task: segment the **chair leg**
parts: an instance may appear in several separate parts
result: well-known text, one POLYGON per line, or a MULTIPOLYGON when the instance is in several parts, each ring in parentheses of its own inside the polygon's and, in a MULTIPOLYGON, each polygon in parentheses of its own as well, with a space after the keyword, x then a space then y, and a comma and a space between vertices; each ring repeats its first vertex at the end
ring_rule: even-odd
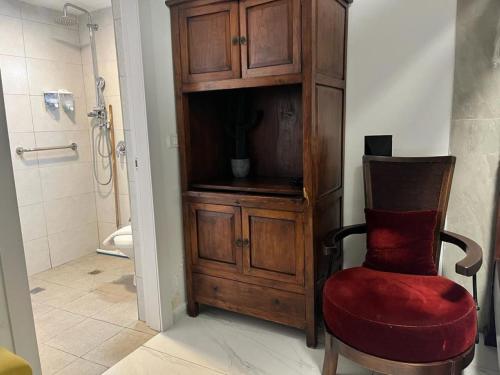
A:
POLYGON ((325 329, 325 351, 323 367, 322 371, 322 375, 336 375, 337 373, 338 356, 340 355, 336 352, 332 346, 332 337, 325 329))

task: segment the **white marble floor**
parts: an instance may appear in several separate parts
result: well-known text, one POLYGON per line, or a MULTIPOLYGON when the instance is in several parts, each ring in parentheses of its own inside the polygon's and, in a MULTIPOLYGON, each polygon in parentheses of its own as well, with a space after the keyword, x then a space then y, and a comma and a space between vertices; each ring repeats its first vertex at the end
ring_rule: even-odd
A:
POLYGON ((43 375, 98 375, 138 348, 157 333, 151 330, 142 322, 137 320, 137 309, 136 292, 133 282, 134 266, 132 260, 104 255, 92 254, 66 264, 32 276, 30 282, 32 304, 43 375))
MULTIPOLYGON (((149 375, 158 374, 181 375, 210 375, 219 374, 242 375, 320 375, 323 357, 322 345, 317 349, 306 348, 303 332, 271 323, 215 309, 207 308, 196 318, 184 317, 166 332, 157 335, 107 371, 104 375, 149 375)), ((475 362, 466 370, 465 375, 500 375, 497 367, 495 350, 479 345, 475 362)), ((343 375, 364 375, 370 372, 341 357, 338 372, 343 375)))

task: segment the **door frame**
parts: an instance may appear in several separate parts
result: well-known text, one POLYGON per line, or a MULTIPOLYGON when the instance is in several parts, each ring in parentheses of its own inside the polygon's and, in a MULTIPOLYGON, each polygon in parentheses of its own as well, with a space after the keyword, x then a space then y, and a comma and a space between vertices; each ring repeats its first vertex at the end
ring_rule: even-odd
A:
POLYGON ((129 182, 133 231, 136 238, 134 242, 140 246, 134 246, 138 296, 144 303, 139 302, 139 316, 151 328, 158 331, 162 331, 172 324, 174 314, 173 309, 169 306, 162 305, 160 295, 159 274, 152 183, 146 102, 146 96, 143 67, 139 10, 139 0, 112 0, 112 6, 115 29, 123 118, 127 148, 127 168, 129 175, 129 182))

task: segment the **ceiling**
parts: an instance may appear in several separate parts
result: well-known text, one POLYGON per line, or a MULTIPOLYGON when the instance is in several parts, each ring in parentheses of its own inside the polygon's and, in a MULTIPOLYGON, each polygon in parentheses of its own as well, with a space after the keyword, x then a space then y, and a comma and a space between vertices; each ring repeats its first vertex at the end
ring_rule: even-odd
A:
MULTIPOLYGON (((90 11, 106 8, 111 6, 111 0, 71 0, 70 2, 74 4, 84 8, 90 11)), ((58 10, 61 10, 63 6, 69 0, 23 0, 24 2, 43 7, 50 8, 58 10)))

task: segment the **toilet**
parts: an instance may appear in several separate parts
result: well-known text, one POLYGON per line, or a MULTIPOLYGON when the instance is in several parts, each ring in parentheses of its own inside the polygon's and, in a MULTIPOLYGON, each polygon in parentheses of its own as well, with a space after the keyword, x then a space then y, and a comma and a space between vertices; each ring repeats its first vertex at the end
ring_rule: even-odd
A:
POLYGON ((108 246, 114 248, 113 250, 108 250, 98 249, 99 254, 100 253, 125 257, 132 259, 134 259, 133 237, 131 225, 128 225, 117 230, 111 234, 103 241, 103 245, 108 246))

